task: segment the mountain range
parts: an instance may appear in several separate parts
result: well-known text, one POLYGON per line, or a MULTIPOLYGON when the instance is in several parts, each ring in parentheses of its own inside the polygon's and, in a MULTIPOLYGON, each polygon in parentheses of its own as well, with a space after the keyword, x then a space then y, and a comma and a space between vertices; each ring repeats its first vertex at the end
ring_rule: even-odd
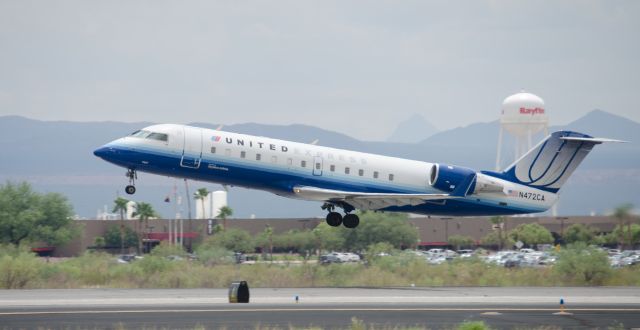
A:
POLYGON ((438 129, 421 115, 417 114, 413 114, 411 117, 404 121, 400 122, 396 128, 386 140, 388 142, 411 143, 415 143, 426 139, 438 132, 438 129))
MULTIPOLYGON (((17 116, 2 116, 0 120, 0 147, 3 151, 0 167, 0 179, 13 181, 28 180, 39 191, 57 191, 68 196, 76 211, 82 217, 93 218, 98 209, 109 208, 117 195, 122 193, 127 181, 124 175, 125 170, 109 164, 93 156, 92 151, 103 144, 132 132, 151 123, 40 121, 17 116)), ((640 194, 636 188, 640 182, 640 123, 599 110, 594 110, 566 125, 550 127, 550 131, 570 129, 596 136, 625 140, 631 143, 597 146, 563 188, 558 209, 560 215, 602 214, 625 202, 639 202, 640 194)), ((498 120, 428 134, 426 138, 416 143, 361 141, 343 134, 307 125, 269 125, 250 123, 224 126, 223 130, 308 143, 317 139, 320 145, 433 162, 451 163, 478 169, 494 169, 499 127, 498 120)), ((238 217, 302 217, 323 215, 318 203, 286 199, 262 192, 232 187, 229 192, 229 203, 238 217)), ((181 180, 141 174, 137 183, 138 191, 133 199, 150 202, 166 217, 173 216, 174 206, 162 202, 172 191, 175 184, 179 194, 185 194, 185 185, 181 180)), ((503 159, 513 160, 513 139, 505 139, 503 159)), ((222 189, 218 185, 201 182, 190 182, 190 193, 202 186, 211 190, 222 189)), ((217 128, 219 124, 203 123, 190 123, 195 126, 217 128)), ((182 205, 182 214, 186 215, 186 205, 182 205)), ((537 134, 535 140, 541 139, 543 135, 537 134)))

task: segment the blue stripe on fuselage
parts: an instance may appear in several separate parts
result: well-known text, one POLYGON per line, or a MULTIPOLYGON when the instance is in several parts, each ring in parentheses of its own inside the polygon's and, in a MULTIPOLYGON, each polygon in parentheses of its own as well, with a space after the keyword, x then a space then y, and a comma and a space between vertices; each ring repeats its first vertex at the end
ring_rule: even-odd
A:
MULTIPOLYGON (((155 174, 217 183, 263 190, 287 197, 297 197, 292 193, 293 186, 311 186, 320 188, 356 192, 399 193, 432 193, 436 191, 418 186, 406 186, 398 184, 374 182, 370 180, 345 176, 314 176, 311 169, 290 168, 284 165, 278 165, 265 162, 259 164, 255 161, 245 160, 232 160, 207 154, 197 169, 180 166, 181 154, 150 148, 132 147, 113 144, 106 145, 115 151, 106 160, 117 165, 155 174)), ((497 201, 486 199, 479 200, 469 198, 465 199, 450 199, 442 202, 429 202, 415 206, 391 207, 383 210, 392 211, 458 216, 475 215, 495 215, 541 212, 545 209, 533 209, 527 205, 518 205, 511 203, 507 206, 499 205, 497 201)))

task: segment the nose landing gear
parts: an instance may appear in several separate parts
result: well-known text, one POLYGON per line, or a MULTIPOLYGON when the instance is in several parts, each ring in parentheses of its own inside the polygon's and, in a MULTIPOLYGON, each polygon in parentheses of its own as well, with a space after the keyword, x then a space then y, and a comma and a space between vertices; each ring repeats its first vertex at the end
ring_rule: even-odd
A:
POLYGON ((137 173, 135 169, 128 169, 126 175, 129 179, 130 184, 125 187, 125 192, 130 195, 134 194, 136 191, 135 185, 135 181, 137 178, 137 173))

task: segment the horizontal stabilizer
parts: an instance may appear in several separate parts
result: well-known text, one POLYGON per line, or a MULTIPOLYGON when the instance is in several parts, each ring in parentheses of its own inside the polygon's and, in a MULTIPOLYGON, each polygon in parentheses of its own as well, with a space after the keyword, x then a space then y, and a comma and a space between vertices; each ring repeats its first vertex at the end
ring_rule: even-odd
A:
POLYGON ((584 137, 572 137, 568 136, 566 137, 562 137, 560 138, 561 140, 572 141, 591 142, 595 144, 608 143, 627 143, 628 141, 604 138, 584 137))

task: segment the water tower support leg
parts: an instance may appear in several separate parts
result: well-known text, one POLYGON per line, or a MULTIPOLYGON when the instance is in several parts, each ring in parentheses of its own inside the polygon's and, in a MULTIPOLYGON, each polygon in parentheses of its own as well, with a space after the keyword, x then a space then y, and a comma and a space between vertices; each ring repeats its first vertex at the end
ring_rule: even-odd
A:
POLYGON ((500 170, 501 154, 502 144, 503 134, 503 130, 502 125, 499 130, 499 134, 497 148, 497 152, 496 165, 495 170, 498 171, 500 170))

